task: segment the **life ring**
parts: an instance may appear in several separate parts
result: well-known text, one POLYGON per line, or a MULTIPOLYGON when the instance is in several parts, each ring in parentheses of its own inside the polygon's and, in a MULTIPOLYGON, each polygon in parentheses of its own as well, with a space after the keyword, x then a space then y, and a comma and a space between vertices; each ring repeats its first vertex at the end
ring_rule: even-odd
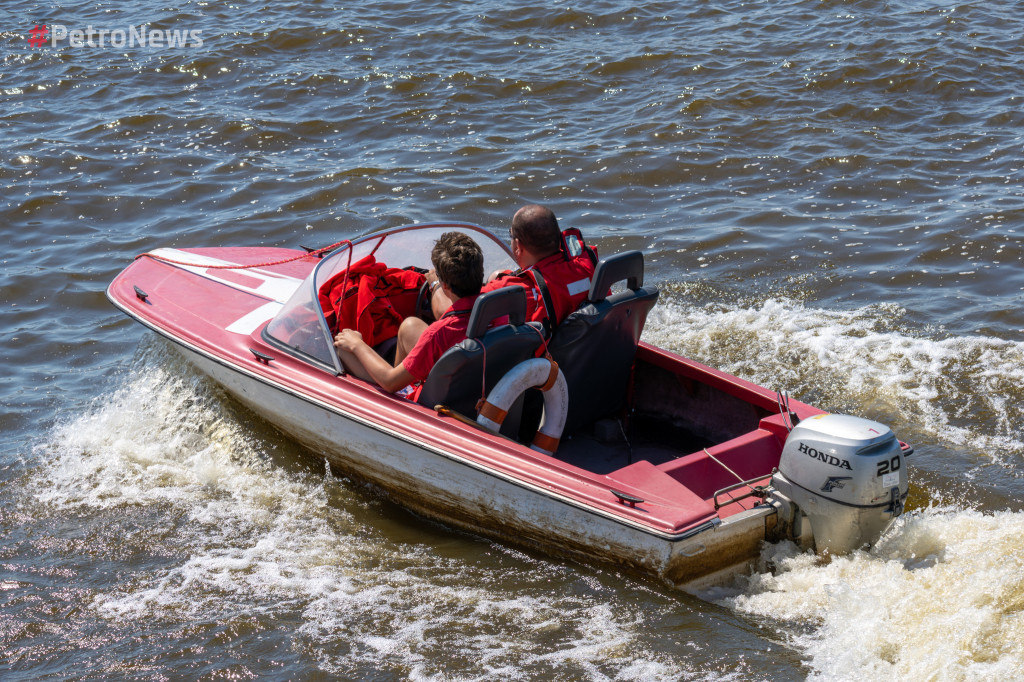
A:
POLYGON ((479 412, 476 423, 498 431, 515 399, 528 388, 535 387, 542 391, 544 399, 544 411, 538 431, 531 445, 532 449, 550 455, 556 451, 565 425, 568 400, 568 391, 565 377, 555 361, 543 358, 533 358, 517 365, 505 374, 487 397, 479 412))

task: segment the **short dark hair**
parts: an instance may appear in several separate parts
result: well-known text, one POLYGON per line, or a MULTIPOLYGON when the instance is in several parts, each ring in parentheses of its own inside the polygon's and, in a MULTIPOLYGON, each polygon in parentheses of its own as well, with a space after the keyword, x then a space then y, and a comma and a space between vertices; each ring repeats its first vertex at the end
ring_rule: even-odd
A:
POLYGON ((557 220, 553 212, 544 206, 534 204, 524 206, 517 211, 513 218, 510 233, 513 238, 517 239, 531 252, 540 256, 547 256, 559 250, 561 245, 561 231, 557 220))
POLYGON ((459 232, 447 232, 442 234, 433 247, 431 259, 439 280, 448 285, 457 297, 473 296, 479 293, 483 282, 483 254, 478 244, 466 234, 459 232))

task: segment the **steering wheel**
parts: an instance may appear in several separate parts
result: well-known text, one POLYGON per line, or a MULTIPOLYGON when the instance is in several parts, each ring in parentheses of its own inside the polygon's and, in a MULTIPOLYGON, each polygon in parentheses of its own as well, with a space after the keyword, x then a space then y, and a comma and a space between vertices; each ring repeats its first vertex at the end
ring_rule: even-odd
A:
POLYGON ((430 281, 425 280, 421 286, 418 294, 415 309, 415 314, 421 319, 428 323, 434 322, 435 318, 432 308, 432 290, 430 281))

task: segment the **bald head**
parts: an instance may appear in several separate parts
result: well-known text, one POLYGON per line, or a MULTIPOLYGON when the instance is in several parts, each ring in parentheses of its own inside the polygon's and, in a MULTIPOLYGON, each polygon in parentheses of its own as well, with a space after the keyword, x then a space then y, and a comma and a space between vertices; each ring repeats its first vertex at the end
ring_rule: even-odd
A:
POLYGON ((533 204, 524 206, 517 211, 512 219, 511 232, 512 237, 519 240, 524 247, 539 258, 549 256, 559 250, 561 241, 561 233, 556 217, 550 209, 540 205, 533 204))

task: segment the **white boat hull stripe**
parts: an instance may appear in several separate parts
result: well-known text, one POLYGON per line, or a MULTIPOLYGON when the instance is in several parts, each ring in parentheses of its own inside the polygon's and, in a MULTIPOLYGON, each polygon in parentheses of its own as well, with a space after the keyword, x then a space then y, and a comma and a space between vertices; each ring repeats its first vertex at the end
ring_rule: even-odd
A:
POLYGON ((179 262, 172 264, 210 280, 219 282, 235 289, 273 300, 280 304, 284 304, 301 284, 304 280, 271 272, 257 268, 248 268, 236 263, 170 248, 160 248, 152 251, 152 255, 179 262), (220 276, 218 271, 222 268, 210 269, 210 266, 225 266, 238 265, 238 270, 230 269, 260 283, 255 286, 248 286, 225 276, 220 276), (180 265, 186 262, 190 265, 180 265))
POLYGON ((250 335, 265 322, 271 319, 280 311, 283 305, 275 301, 267 303, 237 320, 225 329, 230 332, 245 335, 250 335))

